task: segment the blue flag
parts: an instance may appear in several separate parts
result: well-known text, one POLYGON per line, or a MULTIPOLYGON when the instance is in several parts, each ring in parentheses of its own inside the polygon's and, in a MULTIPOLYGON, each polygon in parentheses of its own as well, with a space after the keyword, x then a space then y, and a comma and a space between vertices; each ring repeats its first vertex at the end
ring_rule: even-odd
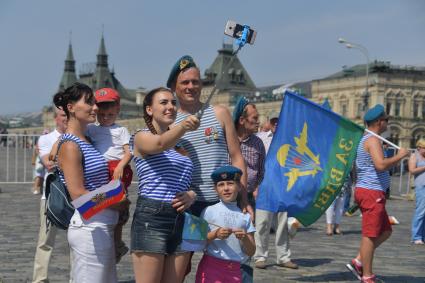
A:
POLYGON ((202 251, 206 247, 207 241, 208 227, 208 222, 201 218, 185 212, 184 215, 185 219, 183 229, 182 238, 181 249, 187 251, 202 251))
POLYGON ((277 129, 266 158, 264 179, 260 186, 255 208, 274 212, 287 211, 289 216, 295 217, 305 226, 314 223, 330 205, 339 193, 347 175, 351 169, 355 156, 357 147, 363 134, 364 129, 360 126, 343 117, 292 92, 286 90, 283 101, 277 129))

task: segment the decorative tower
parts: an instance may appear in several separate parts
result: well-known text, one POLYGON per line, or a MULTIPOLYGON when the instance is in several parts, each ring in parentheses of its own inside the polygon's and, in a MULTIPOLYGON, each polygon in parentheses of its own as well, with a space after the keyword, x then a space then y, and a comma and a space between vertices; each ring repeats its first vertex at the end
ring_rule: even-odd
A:
POLYGON ((70 86, 77 81, 77 78, 75 70, 75 62, 73 54, 72 45, 71 40, 69 43, 67 55, 65 62, 64 73, 63 73, 61 81, 59 85, 59 90, 63 90, 70 86))
POLYGON ((210 67, 204 71, 205 76, 203 79, 203 85, 202 96, 203 98, 207 97, 215 85, 219 91, 217 95, 214 96, 211 103, 214 104, 218 104, 233 105, 239 96, 245 96, 249 98, 255 95, 256 87, 246 70, 236 55, 233 55, 233 45, 229 44, 223 43, 222 49, 218 50, 218 55, 210 67))
POLYGON ((92 86, 93 90, 95 90, 106 87, 115 88, 116 88, 114 84, 113 78, 108 66, 108 55, 107 55, 104 41, 104 37, 102 33, 102 35, 99 50, 97 56, 96 69, 92 78, 92 86))

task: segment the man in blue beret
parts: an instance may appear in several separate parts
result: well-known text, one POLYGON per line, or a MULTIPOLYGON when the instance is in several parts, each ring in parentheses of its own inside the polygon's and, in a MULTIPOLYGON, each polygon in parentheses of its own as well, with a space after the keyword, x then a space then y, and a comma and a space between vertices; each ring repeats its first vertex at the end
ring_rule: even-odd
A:
MULTIPOLYGON (((254 212, 248 201, 246 187, 247 181, 246 166, 241 152, 239 143, 233 121, 230 112, 225 106, 219 105, 205 105, 205 109, 199 127, 196 131, 188 132, 182 137, 179 143, 189 154, 194 166, 192 177, 191 189, 197 193, 197 199, 191 207, 192 214, 199 216, 204 209, 219 202, 218 194, 214 189, 214 184, 211 178, 211 175, 215 169, 229 164, 229 156, 231 165, 240 169, 243 173, 241 179, 241 205, 244 212, 248 212, 254 220, 254 212)), ((180 106, 177 114, 176 123, 180 122, 190 115, 198 113, 204 106, 200 99, 202 88, 202 83, 199 69, 191 56, 185 55, 178 59, 172 68, 166 84, 176 95, 180 106)))
MULTIPOLYGON (((240 150, 239 143, 229 110, 225 107, 220 105, 213 106, 207 105, 203 114, 199 128, 195 131, 189 132, 184 135, 179 143, 189 152, 189 156, 194 164, 194 168, 191 187, 197 194, 197 199, 191 208, 193 213, 198 216, 205 207, 214 204, 218 202, 218 197, 213 188, 213 183, 210 177, 212 172, 217 168, 229 164, 229 156, 232 165, 241 169, 244 174, 241 180, 243 186, 242 195, 242 202, 244 209, 249 211, 252 216, 253 212, 248 204, 246 190, 246 166, 240 150)), ((166 84, 176 95, 180 105, 175 123, 179 123, 189 115, 195 114, 201 110, 204 106, 200 99, 202 87, 202 83, 199 69, 191 56, 185 55, 178 59, 172 68, 166 84)))
MULTIPOLYGON (((386 190, 390 187, 390 178, 388 170, 410 154, 407 149, 401 148, 395 156, 385 159, 382 143, 380 139, 370 133, 366 132, 362 138, 357 148, 356 165, 357 178, 355 192, 355 200, 362 212, 362 237, 358 255, 354 258, 345 266, 362 282, 370 283, 378 282, 372 270, 372 265, 375 249, 390 237, 392 230, 385 207, 386 198, 385 197, 386 190)), ((381 104, 377 104, 366 112, 364 116, 364 120, 368 130, 378 135, 380 135, 387 130, 389 120, 384 108, 381 104)))
POLYGON ((258 186, 261 182, 264 176, 265 148, 261 139, 255 135, 258 131, 259 125, 259 114, 254 103, 250 103, 248 99, 244 97, 240 97, 235 106, 233 114, 233 120, 240 144, 242 155, 247 166, 247 182, 248 200, 252 207, 255 207, 255 200, 258 190, 258 186))

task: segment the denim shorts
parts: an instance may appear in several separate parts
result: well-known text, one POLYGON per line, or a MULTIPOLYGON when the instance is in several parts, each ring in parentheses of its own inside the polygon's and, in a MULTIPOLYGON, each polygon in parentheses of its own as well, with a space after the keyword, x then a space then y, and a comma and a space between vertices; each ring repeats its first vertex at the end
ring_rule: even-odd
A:
POLYGON ((185 252, 180 249, 180 245, 182 240, 182 233, 184 222, 184 214, 179 213, 172 207, 170 203, 139 196, 133 218, 131 230, 131 252, 156 253, 167 255, 172 254, 177 254, 185 252))

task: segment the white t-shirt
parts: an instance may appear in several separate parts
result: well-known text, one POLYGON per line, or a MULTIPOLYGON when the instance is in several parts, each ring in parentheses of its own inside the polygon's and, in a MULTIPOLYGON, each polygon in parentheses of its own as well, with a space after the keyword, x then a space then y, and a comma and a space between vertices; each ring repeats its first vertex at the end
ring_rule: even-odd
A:
POLYGON ((129 132, 126 128, 119 125, 115 124, 106 127, 94 124, 89 124, 87 128, 87 134, 90 138, 95 148, 104 156, 106 160, 121 160, 124 155, 124 151, 123 146, 129 144, 130 136, 129 132))
MULTIPOLYGON (((256 231, 250 219, 250 215, 242 213, 236 202, 228 203, 221 202, 205 208, 201 214, 201 217, 209 223, 209 231, 212 231, 218 228, 218 226, 226 228, 245 229, 247 233, 252 233, 256 231)), ((214 257, 226 260, 230 260, 240 262, 245 262, 248 257, 243 251, 240 242, 233 233, 225 240, 215 239, 207 245, 207 254, 214 257)))
POLYGON ((261 140, 262 140, 265 147, 266 155, 270 147, 273 136, 273 133, 270 131, 266 132, 260 132, 256 134, 261 140))
MULTIPOLYGON (((51 153, 50 152, 52 148, 55 143, 59 138, 61 136, 61 132, 60 134, 56 129, 48 134, 40 136, 39 141, 38 139, 39 154, 40 158, 44 158, 42 157, 51 153)), ((45 190, 43 190, 43 194, 41 198, 41 199, 45 199, 45 190)), ((48 174, 47 170, 44 177, 48 174)))

